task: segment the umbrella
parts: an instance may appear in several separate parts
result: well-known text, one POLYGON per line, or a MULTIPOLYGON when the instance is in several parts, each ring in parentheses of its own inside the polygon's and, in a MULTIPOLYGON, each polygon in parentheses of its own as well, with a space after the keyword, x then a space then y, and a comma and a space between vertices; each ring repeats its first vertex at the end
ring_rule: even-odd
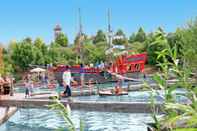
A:
POLYGON ((35 68, 29 71, 33 73, 34 72, 45 72, 47 70, 40 68, 35 68))

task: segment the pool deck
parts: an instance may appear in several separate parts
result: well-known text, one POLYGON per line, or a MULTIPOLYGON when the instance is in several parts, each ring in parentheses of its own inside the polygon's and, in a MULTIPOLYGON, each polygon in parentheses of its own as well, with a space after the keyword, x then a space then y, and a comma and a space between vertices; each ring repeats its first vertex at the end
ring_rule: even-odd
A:
MULTIPOLYGON (((150 108, 150 103, 140 102, 119 102, 99 101, 88 101, 70 100, 69 100, 65 98, 60 101, 65 105, 69 104, 71 108, 71 109, 76 110, 96 111, 111 112, 120 112, 139 113, 151 113, 152 111, 151 106, 150 108)), ((0 106, 0 107, 4 107, 11 106, 22 108, 48 108, 48 105, 50 105, 54 103, 54 101, 50 99, 46 99, 46 97, 56 96, 56 94, 45 94, 32 96, 31 98, 25 98, 25 95, 20 93, 18 93, 13 96, 5 96, 1 97, 0 106)), ((158 112, 161 112, 162 104, 156 104, 156 109, 157 107, 158 112)))
MULTIPOLYGON (((152 108, 150 107, 150 103, 142 102, 119 102, 99 101, 83 101, 77 100, 67 101, 69 100, 65 98, 60 101, 64 104, 64 105, 69 104, 73 110, 80 110, 93 111, 114 112, 119 112, 140 113, 150 113, 152 112, 152 108)), ((57 93, 55 91, 51 91, 47 93, 32 94, 34 95, 26 99, 24 93, 16 93, 12 96, 6 95, 0 96, 0 107, 13 107, 17 110, 16 106, 17 107, 22 108, 48 108, 48 105, 54 104, 53 100, 49 99, 50 98, 54 96, 57 96, 57 93)), ((78 96, 97 95, 98 90, 96 89, 98 88, 93 87, 91 92, 88 88, 81 90, 84 92, 80 92, 80 89, 74 90, 73 90, 72 94, 73 98, 74 96, 78 96)), ((130 84, 128 87, 128 91, 135 91, 139 90, 144 87, 144 84, 130 84)), ((162 112, 161 110, 163 106, 160 102, 154 105, 157 111, 158 112, 162 112)), ((169 79, 168 84, 173 84, 178 80, 170 80, 169 79)), ((153 83, 152 82, 149 86, 153 88, 157 86, 157 84, 153 83)), ((1 117, 0 120, 2 120, 1 117)))
MULTIPOLYGON (((119 112, 140 113, 150 113, 152 112, 152 108, 150 107, 150 103, 140 102, 119 102, 99 101, 83 101, 77 100, 67 101, 69 100, 65 98, 61 100, 61 101, 64 105, 69 104, 73 110, 80 110, 93 111, 114 112, 119 112)), ((0 96, 0 107, 10 107, 29 108, 48 108, 48 105, 54 104, 53 100, 49 99, 50 97, 57 96, 57 94, 54 90, 50 92, 46 93, 32 94, 34 95, 26 99, 24 93, 16 93, 12 96, 6 95, 0 96)), ((73 91, 72 96, 78 96, 97 95, 97 88, 94 88, 91 92, 87 89, 85 89, 81 92, 76 90, 73 91)), ((128 90, 131 91, 135 91, 140 89, 144 87, 144 84, 138 84, 134 85, 129 85, 128 90)), ((155 106, 157 111, 161 112, 163 105, 159 103, 158 102, 155 106)), ((167 82, 170 84, 173 84, 177 81, 175 80, 171 80, 167 82)), ((153 83, 149 85, 154 88, 154 87, 158 86, 154 83, 153 83)))

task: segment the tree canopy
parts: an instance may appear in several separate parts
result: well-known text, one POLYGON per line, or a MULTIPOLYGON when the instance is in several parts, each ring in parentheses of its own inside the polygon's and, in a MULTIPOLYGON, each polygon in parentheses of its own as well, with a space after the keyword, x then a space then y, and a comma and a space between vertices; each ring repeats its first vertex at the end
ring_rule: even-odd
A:
POLYGON ((128 41, 125 34, 124 34, 123 30, 119 29, 118 30, 115 34, 114 38, 113 39, 113 44, 116 45, 127 45, 128 41))
MULTIPOLYGON (((79 56, 78 45, 81 41, 83 50, 82 52, 84 57, 84 63, 88 64, 106 60, 105 51, 107 49, 108 45, 105 33, 101 30, 98 30, 94 37, 83 34, 81 38, 77 35, 73 44, 68 45, 68 39, 66 35, 62 33, 58 35, 56 39, 49 44, 46 43, 39 37, 34 40, 29 37, 19 41, 11 41, 8 48, 4 48, 4 62, 8 67, 7 71, 12 71, 27 70, 30 65, 46 65, 51 63, 55 65, 60 64, 68 64, 73 65, 79 63, 79 56)), ((156 59, 159 54, 156 53, 168 47, 172 48, 176 46, 178 51, 177 57, 180 62, 191 65, 193 68, 197 68, 197 21, 192 21, 184 28, 179 28, 174 32, 166 33, 160 26, 156 31, 148 33, 144 32, 143 28, 139 28, 137 32, 131 35, 128 40, 123 30, 119 29, 114 35, 113 44, 118 45, 126 45, 126 50, 131 50, 135 53, 147 52, 148 56, 148 64, 157 65, 158 60, 156 59)))
POLYGON ((93 40, 94 45, 95 44, 101 42, 106 42, 107 41, 105 33, 101 30, 98 30, 96 35, 93 40))
POLYGON ((67 47, 68 45, 68 40, 67 36, 63 33, 59 33, 61 34, 57 35, 56 40, 55 38, 55 43, 63 47, 67 47))

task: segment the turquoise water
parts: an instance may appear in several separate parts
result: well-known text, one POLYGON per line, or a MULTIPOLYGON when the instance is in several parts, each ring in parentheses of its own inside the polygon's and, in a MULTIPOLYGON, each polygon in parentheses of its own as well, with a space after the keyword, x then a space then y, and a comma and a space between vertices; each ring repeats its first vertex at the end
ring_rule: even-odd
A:
MULTIPOLYGON (((126 102, 150 102, 151 92, 152 91, 131 91, 133 92, 129 92, 128 95, 116 96, 102 96, 102 97, 98 95, 86 96, 82 96, 74 97, 73 99, 85 101, 112 101, 117 102, 115 101, 126 102)), ((189 100, 184 96, 180 94, 185 94, 185 90, 181 89, 177 89, 177 90, 173 92, 175 98, 178 103, 185 103, 189 100)), ((155 101, 161 103, 164 101, 163 96, 164 96, 164 92, 162 91, 158 91, 159 94, 153 94, 155 101)))
MULTIPOLYGON (((79 128, 80 119, 82 119, 84 123, 85 127, 85 131, 146 131, 147 127, 145 123, 152 122, 152 118, 151 118, 150 114, 138 114, 128 113, 96 112, 74 111, 72 111, 71 118, 74 122, 78 130, 79 128)), ((13 116, 4 124, 0 127, 0 131, 53 131, 59 128, 60 127, 64 127, 65 131, 66 131, 66 128, 63 119, 57 115, 57 112, 45 109, 19 109, 19 111, 13 116)))
MULTIPOLYGON (((131 91, 133 92, 129 92, 128 95, 116 96, 102 96, 102 97, 98 95, 86 96, 81 96, 73 97, 74 100, 91 101, 110 101, 117 102, 115 101, 126 102, 148 102, 150 101, 151 91, 131 91)), ((187 102, 187 98, 181 94, 185 94, 185 90, 183 89, 178 89, 172 93, 176 94, 180 94, 179 95, 174 95, 176 101, 180 103, 181 102, 185 103, 187 102)), ((156 102, 158 102, 162 103, 164 101, 162 96, 164 95, 164 92, 160 91, 157 92, 160 94, 153 94, 156 102)), ((55 89, 51 90, 47 88, 34 88, 33 91, 35 93, 48 92, 55 91, 55 89)), ((17 88, 16 91, 22 93, 26 92, 25 91, 25 88, 17 88)), ((104 84, 106 85, 101 85, 99 86, 104 86, 110 88, 110 85, 113 86, 113 84, 104 84)), ((62 86, 61 90, 63 91, 64 89, 62 86)))
MULTIPOLYGON (((75 124, 78 129, 79 127, 79 122, 81 118, 84 122, 85 126, 85 131, 146 131, 147 127, 145 123, 149 123, 153 121, 150 114, 134 113, 126 113, 104 112, 97 112, 79 111, 75 110, 73 111, 72 112, 71 117, 75 124)), ((0 131, 52 131, 57 129, 60 127, 64 127, 66 131, 65 123, 61 117, 57 115, 57 112, 51 110, 43 109, 19 109, 14 116, 11 117, 6 123, 1 126, 0 127, 0 131)), ((94 95, 96 96, 83 96, 72 98, 75 99, 85 100, 102 101, 131 101, 136 102, 145 101, 149 101, 150 93, 151 92, 145 91, 137 91, 135 92, 130 92, 128 96, 127 95, 123 96, 113 96, 101 97, 94 95)), ((180 89, 175 92, 175 93, 182 94, 180 93, 185 93, 185 91, 180 89)), ((162 98, 156 95, 155 96, 156 100, 162 102, 162 98)), ((177 101, 183 101, 184 99, 183 97, 177 96, 177 101)), ((162 95, 162 92, 159 93, 162 95)))
MULTIPOLYGON (((85 131, 146 131, 147 127, 145 123, 149 123, 153 121, 150 114, 134 113, 127 113, 105 112, 95 112, 81 111, 73 110, 71 116, 71 117, 78 130, 81 118, 84 122, 85 126, 85 131)), ((0 131, 54 131, 60 127, 64 127, 65 131, 66 131, 65 123, 61 117, 57 115, 57 112, 51 110, 43 109, 19 109, 7 122, 0 127, 0 131)), ((136 91, 131 93, 130 91, 128 95, 120 96, 111 96, 101 97, 97 95, 91 96, 86 96, 74 97, 73 99, 77 100, 102 101, 114 101, 137 102, 148 102, 150 97, 150 91, 136 91)), ((158 103, 163 101, 162 97, 163 92, 159 90, 159 94, 154 96, 158 103)), ((33 92, 47 92, 51 90, 44 88, 35 88, 33 92)), ((183 102, 187 100, 182 96, 175 95, 178 102, 183 102)), ((174 92, 176 94, 184 94, 185 90, 179 89, 174 92)), ((24 88, 18 88, 16 92, 24 92, 24 88)), ((102 85, 105 86, 107 85, 102 85)))

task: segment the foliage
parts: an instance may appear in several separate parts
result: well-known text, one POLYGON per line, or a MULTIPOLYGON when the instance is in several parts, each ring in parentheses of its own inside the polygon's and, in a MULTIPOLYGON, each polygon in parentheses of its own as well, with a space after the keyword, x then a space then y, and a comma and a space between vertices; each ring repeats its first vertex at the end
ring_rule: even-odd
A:
MULTIPOLYGON (((197 96, 196 89, 192 86, 190 78, 190 74, 191 74, 189 67, 185 66, 181 66, 177 61, 177 48, 175 44, 174 48, 170 48, 170 46, 167 48, 159 52, 155 52, 159 55, 157 56, 158 64, 160 66, 162 73, 154 75, 153 79, 154 79, 158 86, 160 90, 164 91, 164 95, 163 97, 164 101, 164 105, 163 112, 166 112, 165 113, 164 117, 160 120, 157 119, 155 111, 153 114, 156 125, 163 125, 161 126, 157 126, 157 130, 161 130, 165 128, 172 130, 173 129, 181 126, 178 123, 182 122, 184 128, 185 127, 192 127, 197 125, 197 96), (183 96, 187 97, 187 99, 189 103, 187 104, 181 103, 177 103, 175 99, 176 98, 173 93, 177 88, 177 87, 181 87, 180 86, 186 90, 186 94, 183 96), (173 85, 169 85, 167 81, 169 78, 170 73, 173 73, 177 77, 178 81, 173 85), (171 61, 168 61, 170 57, 171 61), (171 68, 171 72, 170 71, 171 68)), ((156 94, 161 95, 154 89, 152 89, 152 91, 158 93, 156 94)))
POLYGON ((113 40, 113 44, 118 45, 127 45, 128 43, 128 41, 125 34, 124 33, 120 28, 115 34, 115 38, 113 40))
POLYGON ((106 42, 107 40, 105 34, 102 30, 98 30, 96 35, 93 40, 93 43, 96 44, 100 42, 106 42))
POLYGON ((55 38, 55 43, 63 47, 67 47, 68 45, 68 40, 67 36, 63 33, 59 33, 61 34, 57 35, 56 40, 55 38))
POLYGON ((34 55, 34 49, 30 40, 28 39, 27 39, 23 40, 24 41, 18 43, 14 46, 13 47, 11 57, 14 65, 19 66, 22 70, 26 70, 29 66, 29 64, 32 64, 34 60, 35 56, 34 55))
POLYGON ((185 60, 185 64, 186 64, 191 66, 191 68, 196 69, 197 67, 197 39, 196 40, 197 34, 197 19, 196 21, 189 23, 188 28, 182 30, 182 36, 181 38, 183 42, 183 47, 182 51, 183 53, 182 58, 184 62, 185 60))
POLYGON ((162 51, 162 50, 167 48, 169 45, 167 40, 165 36, 165 34, 162 30, 161 32, 161 29, 158 29, 149 40, 149 43, 147 51, 148 55, 148 63, 152 65, 156 65, 157 63, 157 58, 158 54, 155 52, 159 52, 162 51))
POLYGON ((7 53, 3 53, 4 69, 4 74, 14 73, 14 69, 12 64, 11 61, 9 54, 6 52, 7 53))
MULTIPOLYGON (((76 37, 73 45, 68 45, 68 39, 66 35, 62 33, 58 35, 56 39, 48 45, 39 37, 33 41, 29 36, 23 40, 19 41, 12 41, 9 45, 4 60, 7 65, 8 69, 5 69, 9 72, 18 71, 24 71, 28 69, 30 65, 46 65, 52 63, 53 65, 62 64, 67 64, 74 65, 80 63, 80 54, 83 53, 84 61, 85 64, 96 63, 99 61, 106 61, 105 51, 107 47, 107 42, 105 34, 102 30, 98 30, 95 37, 89 37, 85 34, 82 34, 80 38, 78 33, 76 37), (81 53, 78 48, 81 43, 83 49, 81 53)), ((180 64, 190 65, 193 71, 197 68, 197 21, 191 21, 186 28, 179 28, 174 32, 166 34, 162 28, 158 28, 155 32, 147 33, 144 32, 143 28, 139 28, 137 32, 132 34, 129 38, 129 44, 126 36, 124 32, 120 29, 115 33, 115 38, 113 41, 114 44, 119 45, 125 45, 127 50, 131 50, 135 53, 147 52, 148 56, 148 64, 155 66, 157 66, 158 62, 162 63, 164 62, 162 58, 157 59, 158 53, 165 49, 172 48, 176 45, 177 51, 177 58, 180 64)), ((168 56, 167 60, 169 63, 172 59, 168 56)))
POLYGON ((140 53, 146 52, 147 48, 148 45, 146 43, 136 42, 138 41, 134 42, 131 44, 129 44, 127 48, 133 51, 133 52, 140 53))
POLYGON ((66 64, 73 65, 75 64, 76 52, 75 54, 74 49, 71 45, 71 47, 62 47, 55 43, 51 43, 50 48, 49 46, 47 55, 48 59, 48 63, 53 63, 54 65, 61 64, 66 64))
POLYGON ((105 53, 105 47, 107 43, 105 42, 99 42, 101 43, 96 43, 98 44, 94 45, 90 43, 86 43, 84 46, 84 54, 86 57, 84 58, 84 62, 87 64, 91 63, 95 63, 99 61, 105 61, 106 58, 105 53))
MULTIPOLYGON (((53 110, 58 111, 58 113, 62 118, 63 116, 63 118, 65 122, 65 124, 69 131, 77 131, 77 129, 74 124, 71 118, 70 119, 71 111, 69 108, 69 105, 66 105, 66 106, 61 103, 58 99, 54 98, 53 101, 54 99, 54 104, 50 105, 49 104, 49 108, 51 108, 53 110)), ((82 121, 80 119, 80 131, 84 131, 84 125, 82 121)), ((62 128, 58 129, 61 131, 64 131, 64 129, 62 128)))
POLYGON ((129 43, 137 42, 144 43, 142 42, 146 41, 147 37, 146 39, 146 34, 143 29, 141 26, 136 34, 133 33, 129 38, 129 43))
POLYGON ((181 128, 179 129, 175 129, 172 131, 196 131, 196 128, 181 128))

